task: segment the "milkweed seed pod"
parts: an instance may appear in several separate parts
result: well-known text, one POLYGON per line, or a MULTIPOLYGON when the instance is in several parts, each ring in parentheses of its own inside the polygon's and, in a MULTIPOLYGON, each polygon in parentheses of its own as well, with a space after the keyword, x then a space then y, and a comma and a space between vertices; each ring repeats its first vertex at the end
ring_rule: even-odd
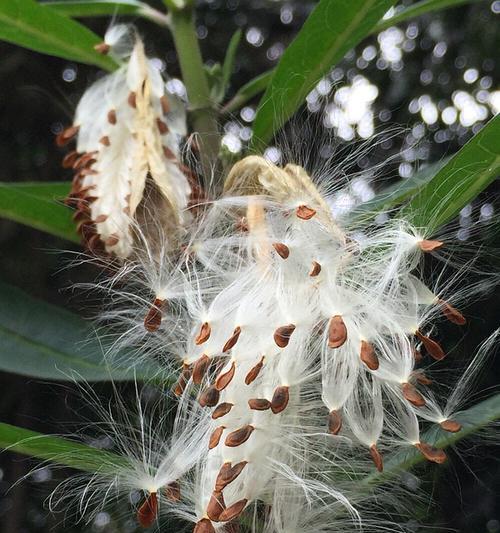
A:
POLYGON ((91 250, 103 249, 121 258, 130 256, 134 240, 132 226, 133 219, 139 219, 141 229, 146 232, 148 219, 153 219, 163 227, 165 234, 173 237, 179 227, 189 219, 188 205, 192 191, 189 172, 180 162, 180 143, 186 132, 186 123, 183 105, 174 95, 168 93, 158 67, 146 57, 143 43, 131 27, 121 25, 110 28, 100 50, 115 57, 122 64, 116 71, 101 78, 86 91, 78 104, 73 125, 58 136, 58 144, 65 144, 75 137, 77 147, 64 158, 63 166, 73 168, 75 172, 70 200, 76 207, 75 220, 82 235, 91 250), (144 206, 140 203, 146 196, 147 201, 144 206))

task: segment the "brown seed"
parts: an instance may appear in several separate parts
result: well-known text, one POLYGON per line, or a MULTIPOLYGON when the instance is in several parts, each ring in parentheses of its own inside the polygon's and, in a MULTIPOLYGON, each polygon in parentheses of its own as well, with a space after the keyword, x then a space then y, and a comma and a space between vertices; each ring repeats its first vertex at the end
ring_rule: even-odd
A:
POLYGON ((60 133, 56 136, 56 142, 57 146, 63 146, 70 142, 77 134, 79 130, 79 126, 71 126, 67 128, 66 128, 60 133))
POLYGON ((423 357, 420 351, 416 349, 413 350, 413 351, 415 362, 418 363, 422 361, 423 357))
POLYGON ((273 246, 275 250, 283 259, 287 259, 289 256, 290 251, 289 250, 288 246, 287 246, 283 243, 273 243, 273 246))
POLYGON ((308 205, 300 205, 296 210, 296 216, 301 219, 305 220, 309 220, 310 219, 316 214, 316 210, 307 206, 308 205))
POLYGON ((247 504, 248 500, 246 499, 242 499, 233 504, 225 509, 219 516, 219 521, 224 522, 233 520, 239 516, 243 511, 247 504))
POLYGON ((166 146, 163 146, 163 151, 166 158, 170 160, 175 160, 176 158, 175 154, 173 153, 171 149, 166 146))
POLYGON ((417 330, 415 334, 425 347, 428 353, 436 360, 441 360, 446 356, 441 346, 435 341, 424 335, 419 331, 417 330))
POLYGON ((271 403, 271 409, 274 414, 277 414, 281 412, 287 407, 289 400, 289 386, 280 386, 275 389, 271 403))
POLYGON ((229 447, 236 447, 242 444, 248 440, 255 428, 251 425, 246 425, 228 434, 225 440, 225 445, 229 447))
POLYGON ((282 326, 277 328, 274 334, 274 340, 278 347, 285 348, 289 344, 290 338, 297 327, 293 324, 288 324, 290 325, 282 326))
POLYGON ((423 252, 431 252, 440 248, 444 245, 444 243, 440 241, 434 240, 423 240, 418 243, 418 245, 423 252))
POLYGON ((206 389, 199 397, 199 404, 203 407, 213 407, 218 404, 220 394, 216 387, 212 385, 206 389))
POLYGON ((215 386, 218 391, 221 391, 225 389, 233 379, 235 372, 235 362, 233 361, 230 368, 225 373, 221 373, 216 379, 215 386))
POLYGON ((328 333, 328 346, 331 348, 337 348, 342 346, 346 342, 347 338, 347 330, 344 321, 340 315, 335 315, 330 319, 328 333))
POLYGON ((436 448, 432 446, 427 443, 421 441, 415 445, 421 452, 427 460, 440 464, 444 463, 446 461, 447 457, 444 451, 436 448))
POLYGON ((434 382, 426 376, 423 371, 415 371, 414 374, 416 380, 419 384, 428 386, 432 384, 434 382))
POLYGON ((94 49, 99 53, 105 55, 107 55, 109 52, 111 47, 110 46, 110 45, 104 42, 102 42, 95 45, 94 44, 94 49))
MULTIPOLYGON (((158 330, 161 324, 162 318, 162 308, 164 305, 164 300, 157 298, 155 299, 144 319, 144 325, 145 329, 149 332, 154 332, 158 330)), ((110 245, 106 240, 106 244, 110 245)))
POLYGON ((241 333, 241 329, 238 325, 234 330, 232 335, 231 336, 226 342, 223 347, 222 352, 225 353, 232 349, 234 347, 238 340, 241 333))
POLYGON ((163 113, 166 114, 170 111, 170 105, 168 99, 169 98, 165 95, 162 95, 160 98, 160 102, 162 110, 163 113))
POLYGON ((383 459, 375 444, 374 444, 370 446, 370 454, 377 470, 377 471, 382 472, 383 470, 383 459))
POLYGON ((460 326, 465 325, 466 321, 465 317, 454 307, 447 302, 443 300, 439 300, 440 306, 441 304, 441 309, 443 313, 449 321, 460 326))
POLYGON ((136 98, 136 93, 133 91, 131 91, 128 96, 127 102, 130 107, 135 108, 137 107, 136 98))
POLYGON ((203 354, 200 358, 198 358, 193 367, 193 371, 192 375, 193 383, 197 385, 201 384, 202 381, 209 367, 211 359, 207 355, 203 354))
POLYGON ((248 402, 250 409, 255 410, 262 411, 271 408, 271 403, 269 400, 261 398, 257 398, 253 399, 249 399, 248 402))
POLYGON ((314 261, 312 263, 311 271, 310 269, 309 275, 310 277, 314 277, 318 276, 321 271, 321 266, 318 262, 314 261))
POLYGON ((234 522, 226 523, 223 531, 225 532, 223 533, 239 533, 240 531, 240 526, 238 522, 239 521, 232 521, 234 522))
POLYGON ((204 322, 201 327, 199 332, 195 340, 195 344, 198 345, 202 344, 207 341, 210 337, 211 333, 211 328, 208 322, 204 322))
POLYGON ((96 217, 93 222, 96 224, 99 224, 104 222, 108 219, 108 215, 104 214, 101 214, 96 217))
POLYGON ((233 466, 232 466, 231 462, 227 462, 222 465, 216 479, 215 486, 215 491, 222 491, 224 488, 238 477, 248 462, 246 461, 242 461, 233 466))
POLYGON ((117 122, 116 110, 112 109, 108 112, 107 117, 108 122, 112 125, 115 125, 117 122))
POLYGON ((97 152, 93 151, 95 152, 90 152, 84 153, 81 155, 74 161, 73 166, 74 169, 81 169, 83 168, 92 166, 96 161, 95 156, 97 152))
POLYGON ((227 402, 223 402, 216 407, 212 414, 212 419, 217 419, 229 413, 232 408, 234 404, 227 402))
POLYGON ((222 434, 225 429, 225 426, 220 426, 213 431, 209 440, 209 450, 213 449, 214 448, 219 444, 222 434))
POLYGON ((196 525, 193 531, 193 533, 215 533, 215 529, 211 522, 208 518, 204 518, 200 520, 199 520, 196 525))
POLYGON ((108 136, 104 136, 100 138, 99 143, 104 145, 105 146, 109 147, 110 145, 110 140, 108 136))
POLYGON ((330 433, 334 435, 338 435, 342 427, 342 416, 339 410, 333 410, 329 413, 328 420, 328 429, 330 433))
POLYGON ((169 129, 166 123, 161 120, 162 119, 157 118, 156 121, 157 126, 159 131, 161 135, 168 133, 169 129))
POLYGON ((263 366, 265 357, 263 355, 261 359, 254 367, 253 366, 247 374, 245 378, 245 385, 249 385, 257 378, 261 371, 263 366))
POLYGON ((180 501, 181 497, 181 495, 180 486, 178 481, 174 481, 170 483, 164 488, 164 494, 167 499, 174 502, 180 501))
POLYGON ((425 406, 426 402, 424 398, 417 390, 413 384, 407 383, 402 383, 401 388, 404 398, 415 406, 420 407, 425 406))
POLYGON ((173 388, 173 393, 177 396, 181 396, 183 393, 190 377, 191 373, 191 368, 189 364, 184 363, 179 377, 176 383, 173 388))
POLYGON ((450 419, 443 421, 440 424, 441 428, 446 431, 453 433, 455 433, 461 430, 462 429, 462 425, 458 422, 454 420, 450 419))
POLYGON ((209 519, 213 521, 218 521, 220 515, 226 508, 222 491, 214 490, 212 493, 211 497, 206 510, 206 513, 209 519))
POLYGON ((62 163, 62 167, 65 168, 72 168, 75 162, 80 156, 80 154, 75 150, 74 150, 70 152, 63 158, 62 163))
POLYGON ((379 368, 379 361, 372 344, 366 341, 362 340, 361 343, 360 356, 361 360, 369 369, 374 371, 379 368))
POLYGON ((158 506, 157 493, 151 493, 142 504, 139 508, 137 512, 137 520, 141 527, 146 528, 151 526, 155 521, 157 516, 158 506))

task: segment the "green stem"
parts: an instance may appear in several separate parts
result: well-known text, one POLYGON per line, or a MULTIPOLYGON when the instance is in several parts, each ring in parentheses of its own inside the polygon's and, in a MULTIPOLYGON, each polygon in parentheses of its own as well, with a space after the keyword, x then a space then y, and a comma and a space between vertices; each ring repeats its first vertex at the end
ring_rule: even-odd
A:
POLYGON ((194 22, 194 12, 190 2, 182 3, 178 0, 165 0, 166 5, 171 9, 171 29, 179 61, 184 84, 186 88, 189 101, 191 118, 194 129, 200 136, 200 143, 201 158, 204 174, 207 180, 216 162, 219 150, 219 135, 215 111, 212 105, 208 81, 206 76, 194 22))

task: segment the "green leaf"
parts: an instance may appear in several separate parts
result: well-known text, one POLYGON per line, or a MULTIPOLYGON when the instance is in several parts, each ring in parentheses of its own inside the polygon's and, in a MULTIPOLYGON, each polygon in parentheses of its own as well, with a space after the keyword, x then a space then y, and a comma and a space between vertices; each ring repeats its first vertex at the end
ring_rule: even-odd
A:
POLYGON ((300 32, 284 53, 276 69, 269 86, 262 98, 255 118, 251 149, 256 150, 262 149, 275 133, 301 105, 307 95, 323 76, 371 31, 373 27, 395 2, 395 0, 321 0, 306 21, 300 32))
POLYGON ((33 0, 7 0, 0 3, 0 39, 43 53, 76 61, 95 65, 109 71, 114 70, 117 65, 111 58, 98 53, 94 49, 94 45, 103 42, 101 38, 84 26, 73 20, 53 10, 47 9, 33 0))
POLYGON ((274 70, 270 70, 256 77, 240 88, 234 97, 225 105, 221 111, 221 114, 228 114, 233 112, 238 109, 248 101, 265 90, 274 74, 274 70))
POLYGON ((400 215, 418 227, 425 228, 431 233, 451 220, 467 204, 471 201, 493 181, 500 175, 500 114, 488 122, 475 136, 452 157, 449 161, 419 192, 412 201, 400 211, 400 215))
POLYGON ((169 24, 169 20, 168 16, 145 3, 137 0, 117 0, 113 1, 103 0, 53 0, 40 3, 45 7, 49 7, 57 12, 70 17, 84 17, 105 16, 128 15, 140 16, 151 20, 161 25, 165 26, 169 24))
POLYGON ((59 437, 46 435, 4 423, 0 423, 0 448, 32 457, 52 462, 61 465, 92 473, 98 472, 105 473, 113 473, 118 468, 127 467, 127 461, 121 456, 80 443, 59 437))
POLYGON ((69 182, 21 183, 10 183, 0 182, 0 216, 7 218, 59 237, 78 243, 80 240, 75 230, 75 225, 72 220, 72 210, 63 204, 64 198, 68 195, 71 186, 69 182))
POLYGON ((142 362, 135 365, 133 369, 128 366, 126 356, 114 358, 112 366, 107 366, 103 352, 104 348, 89 323, 69 311, 33 298, 15 287, 0 283, 0 370, 45 379, 78 381, 83 379, 87 381, 128 380, 137 376, 138 380, 153 378, 161 373, 160 367, 152 363, 146 364, 142 362))
POLYGON ((239 28, 233 35, 230 40, 227 50, 222 68, 222 73, 223 93, 225 94, 229 85, 231 76, 233 71, 236 54, 239 45, 241 40, 242 32, 239 28))

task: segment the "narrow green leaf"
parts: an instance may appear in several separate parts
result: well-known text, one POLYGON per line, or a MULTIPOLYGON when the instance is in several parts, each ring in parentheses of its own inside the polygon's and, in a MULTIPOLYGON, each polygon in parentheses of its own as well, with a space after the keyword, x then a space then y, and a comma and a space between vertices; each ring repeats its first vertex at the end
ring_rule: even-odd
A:
POLYGON ((221 110, 221 114, 228 114, 234 112, 247 102, 265 90, 274 74, 274 70, 270 70, 256 77, 240 88, 236 94, 221 110))
POLYGON ((46 435, 4 423, 0 423, 0 448, 32 457, 52 462, 61 465, 92 473, 99 472, 103 473, 108 472, 113 473, 118 468, 127 467, 127 461, 121 456, 64 438, 46 435))
POLYGON ((146 364, 142 362, 130 369, 125 356, 115 358, 112 366, 107 366, 103 352, 104 348, 88 323, 76 315, 66 310, 33 298, 15 287, 0 283, 0 370, 45 379, 78 381, 83 379, 87 381, 128 380, 136 376, 139 380, 153 378, 161 373, 160 367, 152 363, 146 364))
POLYGON ((98 66, 111 72, 117 65, 111 58, 98 53, 94 50, 94 46, 103 40, 84 26, 73 20, 53 10, 47 9, 33 0, 7 0, 0 3, 0 39, 43 53, 98 66))
POLYGON ((475 136, 452 157, 449 161, 419 192, 414 199, 401 210, 400 215, 418 227, 425 228, 432 232, 448 222, 467 204, 471 201, 493 181, 500 175, 500 114, 488 122, 475 136))
POLYGON ((113 1, 105 0, 49 0, 40 3, 45 7, 49 7, 66 16, 73 17, 85 17, 126 15, 141 16, 166 27, 169 23, 169 17, 165 14, 138 0, 117 0, 113 1))
POLYGON ((75 225, 72 220, 72 210, 63 204, 64 199, 70 191, 70 182, 20 183, 10 183, 0 182, 0 216, 4 217, 76 243, 81 242, 75 230, 75 225))
POLYGON ((231 76, 233 71, 236 54, 239 45, 241 40, 242 32, 239 28, 233 35, 230 40, 227 50, 222 68, 222 74, 223 90, 225 94, 229 85, 231 76))
POLYGON ((283 125, 302 103, 307 95, 318 82, 348 51, 362 40, 393 4, 396 0, 321 0, 306 21, 298 35, 284 53, 276 69, 269 86, 262 98, 255 118, 251 149, 261 150, 281 125, 283 125))

